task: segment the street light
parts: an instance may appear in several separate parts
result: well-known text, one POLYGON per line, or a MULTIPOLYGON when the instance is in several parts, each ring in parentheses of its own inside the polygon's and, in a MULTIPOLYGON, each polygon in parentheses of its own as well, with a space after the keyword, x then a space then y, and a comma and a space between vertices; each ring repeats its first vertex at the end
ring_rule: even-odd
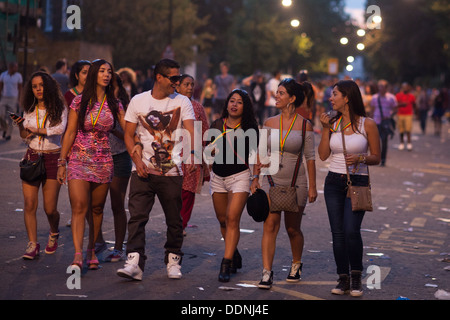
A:
POLYGON ((340 43, 343 45, 347 45, 349 41, 348 38, 344 37, 343 36, 340 40, 340 43))
POLYGON ((348 56, 347 59, 348 62, 351 63, 355 61, 355 58, 352 56, 348 56))
POLYGON ((292 0, 283 0, 282 3, 283 6, 286 7, 290 7, 292 4, 292 0))
POLYGON ((360 28, 357 32, 357 34, 359 37, 363 37, 366 33, 365 30, 361 29, 360 28))
POLYGON ((372 20, 374 22, 372 23, 379 24, 383 21, 382 20, 381 16, 377 16, 379 15, 375 16, 374 16, 372 20))
POLYGON ((291 26, 295 28, 299 27, 300 25, 300 21, 298 19, 295 19, 291 20, 291 26))
POLYGON ((365 49, 365 45, 361 43, 358 43, 357 45, 357 49, 361 51, 365 49))
POLYGON ((352 69, 354 69, 352 65, 347 65, 346 68, 346 70, 350 72, 354 70, 352 69))

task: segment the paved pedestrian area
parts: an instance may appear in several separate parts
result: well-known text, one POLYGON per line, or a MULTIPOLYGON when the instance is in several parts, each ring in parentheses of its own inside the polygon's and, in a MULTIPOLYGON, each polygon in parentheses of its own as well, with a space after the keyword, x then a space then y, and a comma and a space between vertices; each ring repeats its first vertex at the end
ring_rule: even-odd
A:
MULTIPOLYGON (((291 255, 287 235, 282 226, 278 239, 274 267, 274 284, 271 290, 260 290, 256 286, 260 279, 262 268, 260 245, 263 225, 252 220, 244 209, 242 217, 239 249, 243 258, 243 268, 226 284, 216 281, 224 249, 207 184, 196 198, 194 210, 183 245, 182 280, 168 280, 163 260, 165 236, 164 215, 157 201, 147 227, 147 262, 142 282, 134 282, 118 277, 115 272, 124 263, 103 263, 98 271, 83 271, 78 288, 70 288, 70 273, 66 272, 74 253, 70 227, 65 226, 71 214, 66 185, 61 190, 59 205, 61 219, 59 247, 54 256, 43 253, 48 234, 48 226, 40 199, 38 214, 38 235, 42 251, 38 260, 25 262, 21 257, 26 247, 27 239, 23 218, 23 200, 17 163, 25 151, 25 145, 20 141, 16 127, 11 141, 0 141, 0 236, 2 243, 0 254, 0 300, 178 300, 176 312, 189 311, 186 307, 201 306, 200 301, 231 301, 235 303, 256 302, 260 307, 265 302, 308 300, 438 300, 436 294, 450 292, 450 244, 449 233, 450 211, 450 127, 445 123, 441 137, 420 134, 415 122, 413 139, 414 151, 398 151, 398 136, 390 141, 386 167, 372 167, 371 172, 375 210, 366 214, 362 228, 364 247, 364 296, 356 299, 348 296, 333 296, 329 291, 335 286, 337 278, 332 250, 331 237, 323 195, 323 184, 328 164, 317 159, 317 183, 319 194, 317 202, 307 206, 302 224, 305 241, 302 282, 292 284, 284 281, 290 266, 291 255)), ((104 237, 112 247, 114 232, 112 214, 108 200, 105 210, 103 227, 104 237)), ((316 135, 316 145, 320 137, 316 135)))

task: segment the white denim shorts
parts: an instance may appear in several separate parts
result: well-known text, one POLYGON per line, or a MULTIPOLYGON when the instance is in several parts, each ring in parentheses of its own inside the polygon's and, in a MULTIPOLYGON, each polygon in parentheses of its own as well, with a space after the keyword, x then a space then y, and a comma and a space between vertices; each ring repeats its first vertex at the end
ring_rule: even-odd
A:
POLYGON ((221 177, 217 175, 212 171, 210 173, 210 195, 214 194, 215 192, 220 193, 227 193, 231 191, 232 193, 245 192, 250 193, 250 170, 246 170, 227 177, 221 177))

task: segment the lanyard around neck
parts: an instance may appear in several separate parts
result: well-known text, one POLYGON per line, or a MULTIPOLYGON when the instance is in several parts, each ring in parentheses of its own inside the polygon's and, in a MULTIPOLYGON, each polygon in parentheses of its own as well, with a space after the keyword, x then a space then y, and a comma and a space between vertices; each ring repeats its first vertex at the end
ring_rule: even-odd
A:
POLYGON ((290 133, 292 129, 297 118, 298 114, 296 113, 292 121, 286 134, 284 138, 283 139, 283 134, 282 123, 283 123, 282 119, 282 115, 280 115, 280 135, 279 133, 280 141, 280 150, 282 155, 284 151, 284 146, 288 136, 290 133))
POLYGON ((233 128, 227 130, 227 126, 226 125, 227 119, 225 118, 223 122, 222 131, 221 135, 216 138, 212 143, 213 144, 215 143, 226 134, 236 129, 241 126, 241 123, 240 123, 233 128))
POLYGON ((106 93, 103 99, 102 103, 95 119, 94 121, 93 117, 92 112, 90 113, 91 121, 93 129, 94 129, 95 126, 99 118, 99 116, 103 108, 106 98, 106 93))
MULTIPOLYGON (((39 109, 36 105, 35 109, 36 111, 36 120, 37 126, 39 129, 44 127, 48 113, 45 114, 44 119, 43 119, 41 124, 39 124, 39 109)), ((39 137, 39 144, 41 144, 41 141, 43 137, 41 134, 39 137)))
MULTIPOLYGON (((334 132, 338 132, 337 131, 341 125, 342 119, 343 121, 343 116, 341 116, 338 121, 336 125, 333 127, 335 128, 331 127, 330 126, 330 131, 334 132)), ((346 129, 351 126, 351 122, 349 122, 346 126, 341 129, 342 132, 346 129)))

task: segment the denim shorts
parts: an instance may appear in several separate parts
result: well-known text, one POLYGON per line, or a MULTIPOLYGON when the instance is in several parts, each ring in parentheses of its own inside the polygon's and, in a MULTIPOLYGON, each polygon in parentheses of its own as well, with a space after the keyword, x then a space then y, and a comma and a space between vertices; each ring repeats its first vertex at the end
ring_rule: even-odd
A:
POLYGON ((210 177, 210 193, 211 195, 216 192, 219 193, 227 193, 231 191, 232 193, 245 192, 250 193, 250 170, 247 170, 240 172, 230 176, 224 177, 219 176, 215 174, 211 170, 210 177))
POLYGON ((127 177, 127 178, 131 176, 132 165, 132 161, 130 156, 128 152, 126 151, 124 152, 119 154, 113 155, 114 171, 114 176, 117 177, 127 177))

